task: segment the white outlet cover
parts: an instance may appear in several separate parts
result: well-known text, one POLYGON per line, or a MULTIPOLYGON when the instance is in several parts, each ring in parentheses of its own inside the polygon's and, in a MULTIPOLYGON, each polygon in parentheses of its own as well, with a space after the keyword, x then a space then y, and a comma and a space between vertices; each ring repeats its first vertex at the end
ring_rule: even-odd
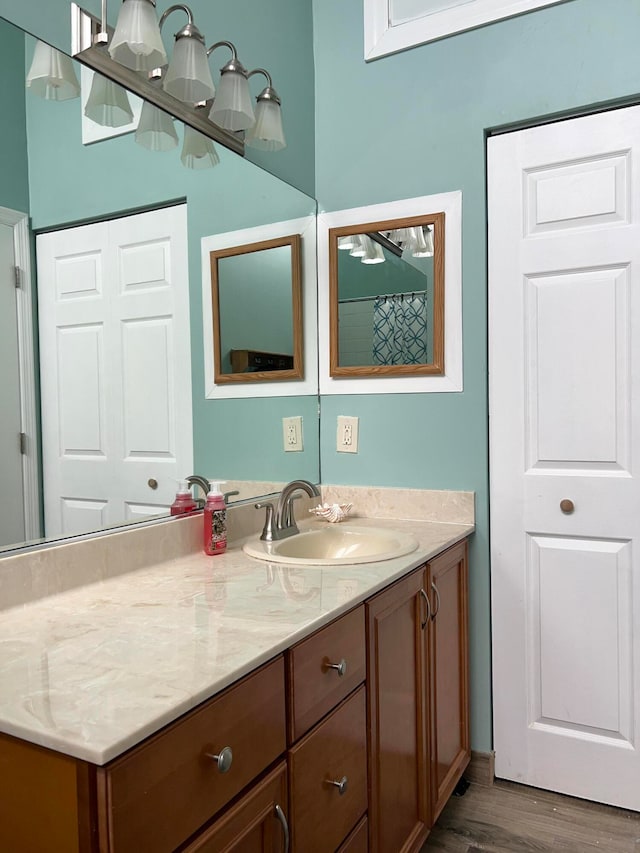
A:
POLYGON ((298 452, 303 450, 302 425, 302 416, 283 417, 283 439, 285 452, 298 452))
POLYGON ((358 453, 358 417, 352 416, 338 416, 337 421, 337 437, 336 448, 338 452, 358 453))

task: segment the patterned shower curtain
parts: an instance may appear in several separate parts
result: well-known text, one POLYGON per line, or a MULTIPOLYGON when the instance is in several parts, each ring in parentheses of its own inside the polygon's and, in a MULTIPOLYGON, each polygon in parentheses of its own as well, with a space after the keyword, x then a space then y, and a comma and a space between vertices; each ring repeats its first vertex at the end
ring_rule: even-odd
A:
POLYGON ((384 365, 423 364, 427 362, 427 301, 425 293, 413 294, 406 293, 389 296, 377 296, 374 303, 373 356, 373 363, 384 365))

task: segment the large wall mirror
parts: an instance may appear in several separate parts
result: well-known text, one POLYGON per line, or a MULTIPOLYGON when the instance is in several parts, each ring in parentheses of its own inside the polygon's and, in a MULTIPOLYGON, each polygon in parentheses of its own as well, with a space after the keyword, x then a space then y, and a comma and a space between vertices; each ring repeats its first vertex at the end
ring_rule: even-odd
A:
POLYGON ((442 375, 444 371, 444 285, 445 213, 439 212, 420 216, 332 228, 329 232, 330 271, 329 276, 330 308, 330 376, 371 376, 442 375))
POLYGON ((215 383, 280 381, 303 378, 302 327, 302 275, 300 234, 269 240, 210 252, 212 320, 213 327, 215 383))
MULTIPOLYGON (((32 382, 25 392, 25 362, 3 353, 3 410, 0 422, 0 492, 6 511, 0 529, 0 549, 14 548, 28 540, 66 537, 165 514, 176 490, 176 481, 193 473, 225 481, 235 500, 265 495, 296 476, 319 481, 319 430, 317 374, 312 354, 304 383, 273 383, 270 398, 256 397, 249 382, 228 399, 206 398, 202 292, 202 243, 219 235, 286 221, 297 223, 289 235, 315 226, 316 200, 225 148, 193 145, 197 140, 179 123, 165 116, 162 127, 175 144, 144 146, 132 131, 83 145, 81 97, 49 101, 24 88, 37 40, 6 21, 0 20, 3 114, 12 116, 0 145, 4 165, 0 186, 0 236, 4 271, 12 272, 14 251, 22 251, 18 264, 27 275, 33 248, 37 258, 30 271, 30 288, 13 288, 19 303, 5 306, 0 315, 0 340, 14 348, 32 334, 32 382), (76 409, 62 409, 66 431, 62 445, 69 479, 54 489, 47 474, 53 453, 38 453, 46 432, 61 410, 39 395, 53 357, 44 352, 38 364, 39 332, 47 322, 64 326, 67 346, 59 363, 67 372, 66 386, 76 382, 76 409), (104 326, 99 314, 104 281, 139 306, 148 298, 147 314, 120 316, 113 344, 102 346, 104 326), (185 240, 173 248, 143 231, 140 218, 165 211, 181 220, 185 240), (54 235, 62 244, 65 274, 55 274, 53 289, 40 280, 43 246, 54 235), (114 455, 129 477, 126 494, 107 499, 99 492, 114 455), (304 452, 284 453, 282 418, 303 416, 304 452), (113 397, 103 396, 103 388, 124 389, 120 444, 105 441, 106 429, 115 419, 113 397), (180 409, 179 436, 169 422, 146 446, 141 435, 164 410, 180 409), (173 312, 168 280, 179 282, 182 309, 173 312), (58 525, 47 519, 46 502, 66 508, 58 525), (97 246, 105 233, 115 247, 100 255, 97 246), (34 314, 46 298, 39 328, 34 314), (26 315, 27 290, 33 299, 26 315), (280 395, 278 386, 287 386, 290 392, 280 395)), ((304 282, 316 295, 314 268, 304 282)), ((315 334, 308 336, 305 315, 305 346, 316 346, 315 334)), ((248 298, 244 319, 251 317, 252 303, 248 298)), ((80 66, 74 62, 76 77, 81 80, 80 66)))

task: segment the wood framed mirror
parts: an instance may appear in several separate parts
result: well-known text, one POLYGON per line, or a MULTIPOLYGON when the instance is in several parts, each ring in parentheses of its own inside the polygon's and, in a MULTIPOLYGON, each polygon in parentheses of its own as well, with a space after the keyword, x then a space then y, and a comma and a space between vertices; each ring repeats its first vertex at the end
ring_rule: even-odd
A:
POLYGON ((330 377, 441 376, 445 371, 445 212, 439 212, 329 228, 329 323, 330 377))
POLYGON ((214 380, 216 384, 284 381, 303 378, 302 286, 301 255, 301 239, 299 233, 288 236, 210 251, 212 315, 214 356, 214 380))

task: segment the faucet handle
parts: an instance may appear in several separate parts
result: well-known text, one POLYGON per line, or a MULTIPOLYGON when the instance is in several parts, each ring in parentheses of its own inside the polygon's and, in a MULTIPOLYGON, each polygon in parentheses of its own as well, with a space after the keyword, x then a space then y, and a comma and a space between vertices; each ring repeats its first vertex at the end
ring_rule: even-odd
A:
POLYGON ((265 523, 260 538, 261 540, 270 542, 274 540, 274 505, 270 502, 266 502, 262 503, 257 503, 254 505, 256 509, 260 509, 264 508, 266 511, 265 523))

